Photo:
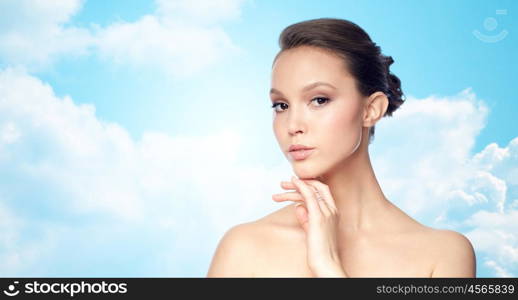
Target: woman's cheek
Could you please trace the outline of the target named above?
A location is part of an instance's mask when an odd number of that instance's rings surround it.
[[[282,131],[280,120],[274,116],[273,125],[273,129],[275,137],[280,146],[282,147],[282,138],[281,129]]]
[[[322,120],[327,123],[321,128],[327,128],[325,135],[327,138],[327,144],[332,146],[332,149],[343,155],[345,150],[349,154],[355,151],[357,148],[361,139],[361,127],[359,124],[357,116],[351,109],[345,109],[343,110],[335,110],[333,114],[328,115]]]

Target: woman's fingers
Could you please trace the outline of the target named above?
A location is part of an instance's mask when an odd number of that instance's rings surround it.
[[[317,189],[318,192],[322,197],[326,203],[329,208],[335,212],[337,211],[336,205],[333,197],[328,186],[317,180],[306,180],[308,183],[310,185]]]
[[[314,190],[316,196],[315,196],[322,212],[325,216],[329,216],[331,215],[331,211],[324,197],[321,192],[313,186],[308,183],[307,183],[310,188]]]
[[[322,216],[322,212],[316,198],[313,190],[305,183],[301,180],[297,178],[294,176],[292,176],[292,181],[294,185],[295,185],[297,189],[302,195],[305,200],[306,206],[308,210],[308,213],[310,218],[313,216],[317,217],[317,218]]]
[[[273,200],[278,202],[287,201],[304,202],[304,200],[299,192],[288,192],[284,193],[271,195]]]
[[[290,181],[281,181],[281,188],[286,189],[296,189],[295,185]]]
[[[320,213],[328,217],[332,212],[336,213],[337,211],[335,203],[328,186],[317,180],[307,179],[301,180],[293,176],[291,181],[281,181],[281,188],[288,190],[297,190],[297,192],[290,192],[279,194],[273,194],[272,199],[278,202],[287,201],[292,201],[304,203],[310,201],[317,204],[318,208],[320,208]],[[307,187],[305,190],[309,190],[311,197],[306,201],[303,196],[304,194],[293,181],[294,178]]]

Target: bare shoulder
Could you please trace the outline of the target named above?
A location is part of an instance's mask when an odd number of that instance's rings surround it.
[[[259,242],[259,229],[255,221],[236,225],[227,230],[219,242],[212,259],[207,275],[207,277],[253,277],[253,266],[252,262]]]
[[[255,277],[255,273],[260,267],[261,258],[266,251],[267,247],[278,244],[278,240],[284,235],[291,233],[293,229],[290,211],[293,209],[292,205],[288,205],[265,216],[257,220],[236,225],[230,228],[223,236],[220,240],[212,259],[207,275],[207,277]]]
[[[401,243],[416,253],[420,253],[422,261],[429,269],[429,276],[434,277],[476,277],[476,260],[473,247],[469,239],[462,234],[453,230],[441,229],[436,229],[423,224],[397,209],[394,215],[398,216],[392,224],[398,224],[396,232],[400,232],[404,234],[395,235],[401,237]]]
[[[432,277],[476,277],[476,259],[473,247],[469,239],[462,234],[453,230],[439,229],[433,229],[432,231],[431,248],[435,261]]]

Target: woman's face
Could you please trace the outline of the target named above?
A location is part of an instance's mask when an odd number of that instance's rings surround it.
[[[303,46],[284,51],[279,55],[272,68],[271,87],[270,97],[273,104],[278,103],[273,109],[273,127],[276,138],[283,152],[291,163],[297,176],[304,179],[315,178],[319,177],[346,160],[349,156],[359,148],[362,136],[362,119],[364,98],[357,90],[354,79],[347,71],[341,58],[318,48]],[[303,159],[296,160],[289,153],[289,147],[294,144],[300,144],[314,148],[310,155]]]

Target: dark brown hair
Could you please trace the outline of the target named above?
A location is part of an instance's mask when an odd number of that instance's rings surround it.
[[[274,62],[282,51],[301,46],[314,46],[330,51],[343,59],[348,70],[355,79],[358,90],[363,96],[368,96],[377,91],[383,92],[388,98],[389,104],[384,116],[390,116],[404,102],[400,79],[389,71],[389,67],[394,61],[391,56],[386,56],[381,53],[380,47],[375,44],[363,29],[354,23],[343,19],[321,18],[295,23],[285,28],[281,33],[279,39],[279,45],[281,49],[275,58]],[[374,137],[375,126],[371,126],[369,144]]]

